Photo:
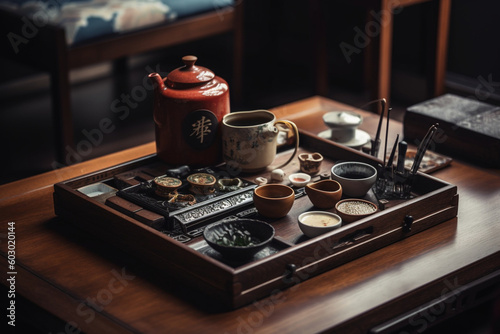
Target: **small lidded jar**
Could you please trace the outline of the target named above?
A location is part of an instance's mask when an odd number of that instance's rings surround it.
[[[336,142],[343,143],[347,142],[353,139],[356,134],[356,130],[362,122],[362,116],[356,113],[348,111],[331,111],[333,112],[328,112],[323,115],[323,120],[325,124],[331,129],[331,139]]]

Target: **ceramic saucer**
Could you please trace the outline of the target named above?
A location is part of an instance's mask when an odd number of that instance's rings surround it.
[[[371,138],[369,134],[366,132],[362,130],[358,129],[356,129],[355,137],[352,139],[346,142],[337,142],[337,143],[353,148],[357,148],[361,147],[369,142],[370,142]],[[327,139],[331,139],[331,129],[323,131],[317,135],[319,135],[319,137]]]

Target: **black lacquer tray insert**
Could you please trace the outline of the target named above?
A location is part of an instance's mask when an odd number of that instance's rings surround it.
[[[117,191],[117,195],[145,208],[157,213],[165,217],[167,222],[167,229],[174,230],[179,228],[185,233],[198,228],[201,224],[205,225],[207,221],[215,219],[224,215],[230,214],[252,204],[253,190],[257,185],[245,180],[239,189],[227,192],[224,192],[217,189],[211,194],[193,194],[196,199],[196,203],[192,205],[184,205],[175,203],[171,203],[165,198],[155,194],[153,180],[152,180]],[[183,185],[178,189],[178,193],[183,194],[191,194],[189,190],[189,183],[183,178]]]

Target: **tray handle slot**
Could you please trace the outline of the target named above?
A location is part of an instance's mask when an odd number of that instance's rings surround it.
[[[357,230],[339,239],[337,243],[334,244],[332,248],[335,249],[349,245],[351,245],[357,242],[362,239],[368,237],[373,234],[373,226],[370,226],[365,228]]]

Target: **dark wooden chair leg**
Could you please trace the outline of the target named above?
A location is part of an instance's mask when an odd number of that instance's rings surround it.
[[[385,98],[390,103],[391,72],[392,56],[393,21],[393,16],[392,12],[391,1],[387,0],[382,0],[381,10],[382,22],[386,22],[386,24],[381,24],[380,33],[379,60],[379,69],[377,89],[377,99]]]
[[[447,58],[448,42],[449,28],[451,5],[451,0],[439,0],[439,7],[437,27],[436,56],[435,67],[434,90],[434,94],[436,97],[445,93],[445,81]]]
[[[51,71],[51,94],[53,106],[53,120],[55,136],[55,142],[56,158],[60,163],[67,164],[65,160],[66,155],[69,149],[75,149],[74,144],[74,135],[73,118],[71,112],[71,91],[69,75],[69,67],[64,37],[62,36],[63,39],[59,38],[58,43],[58,49]]]
[[[429,2],[429,15],[430,19],[427,26],[426,37],[432,47],[429,47],[426,56],[427,76],[426,74],[427,84],[427,92],[429,96],[438,96],[444,94],[445,90],[445,80],[447,57],[448,34],[449,24],[449,17],[451,4],[451,0],[438,0]]]

